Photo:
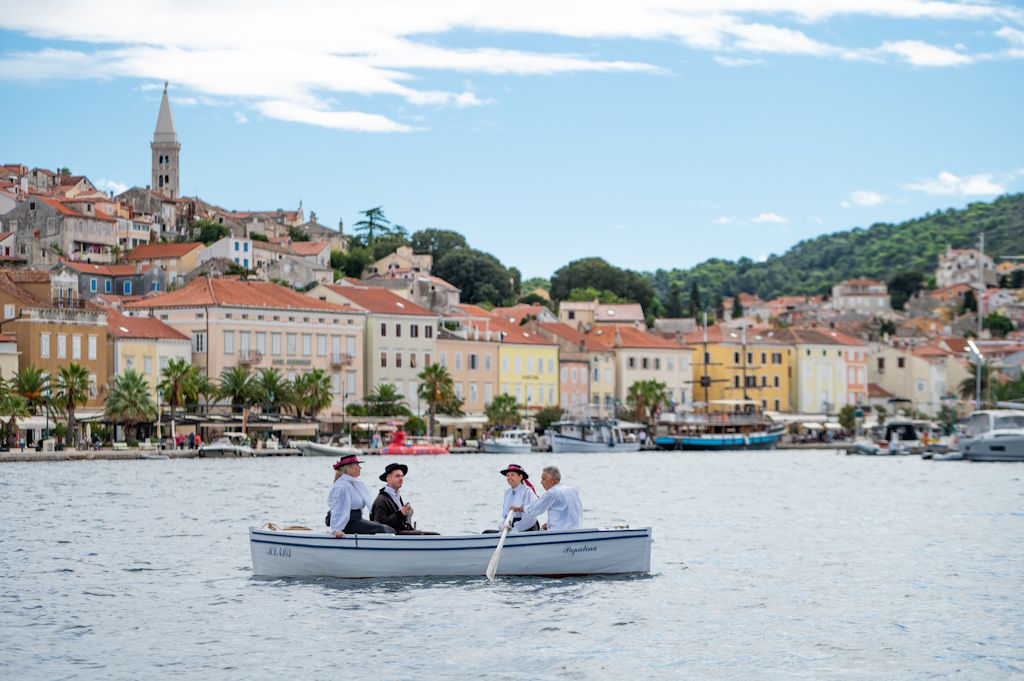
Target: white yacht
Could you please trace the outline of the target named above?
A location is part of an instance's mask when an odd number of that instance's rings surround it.
[[[211,443],[200,446],[198,456],[203,457],[246,456],[251,457],[255,455],[253,450],[249,443],[248,437],[244,434],[239,432],[225,432],[222,436],[218,438]]]
[[[481,445],[483,452],[488,453],[515,454],[528,453],[532,450],[531,431],[513,429],[501,432],[499,436],[485,441]]]
[[[1024,411],[1006,409],[978,410],[972,414],[968,423],[967,434],[960,439],[960,449],[966,459],[973,461],[1004,462],[1013,461],[1024,461]]]
[[[615,422],[604,420],[582,420],[562,421],[552,424],[546,432],[546,436],[554,453],[569,452],[604,452],[615,451],[635,452],[640,450],[642,444],[634,435],[624,435],[623,429]]]

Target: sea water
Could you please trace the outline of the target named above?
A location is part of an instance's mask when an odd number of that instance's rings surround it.
[[[410,470],[402,491],[420,528],[450,533],[476,532],[498,525],[505,482],[499,472],[508,462],[523,465],[537,484],[544,465],[559,465],[564,483],[579,488],[588,525],[652,526],[654,539],[650,575],[594,578],[444,578],[353,580],[325,579],[261,579],[252,577],[247,528],[268,521],[321,528],[333,472],[327,458],[282,458],[5,464],[0,467],[0,675],[4,678],[400,679],[925,678],[1004,678],[1024,673],[1024,465],[923,461],[915,457],[856,457],[829,450],[772,452],[481,455],[405,458]],[[386,460],[368,456],[362,478],[375,494]]]

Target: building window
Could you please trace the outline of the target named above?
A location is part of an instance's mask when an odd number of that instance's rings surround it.
[[[107,279],[104,282],[104,289],[105,293],[111,293],[112,289],[112,284],[111,280]]]
[[[58,334],[57,337],[57,359],[66,359],[66,335]]]
[[[307,357],[312,355],[312,334],[302,334],[302,355]]]
[[[425,325],[424,328],[424,337],[429,339],[433,337],[433,327],[429,325]]]
[[[548,404],[555,404],[555,387],[550,385],[548,387]]]
[[[478,391],[477,384],[470,382],[469,385],[469,401],[474,404],[478,398]]]
[[[903,369],[901,368],[905,368],[905,359],[904,357],[901,357],[897,358],[897,367]]]
[[[417,368],[417,356],[415,352],[410,352],[409,357],[409,364],[410,368]]]
[[[599,383],[600,381],[600,370],[598,367],[594,367],[593,370],[593,375],[592,379],[594,383]]]
[[[462,356],[461,352],[454,352],[454,368],[457,372],[462,369]]]
[[[761,364],[765,364],[766,362],[766,354],[767,353],[763,352],[761,354]]]
[[[318,334],[317,337],[317,354],[322,357],[327,355],[327,336]]]
[[[152,357],[144,357],[144,372],[147,374],[151,374],[153,370],[153,364]]]
[[[87,347],[88,359],[91,360],[97,360],[97,335],[88,335]]]
[[[508,357],[506,356],[501,358],[502,365],[501,370],[503,372],[509,372],[509,364]],[[503,393],[506,394],[508,392],[503,389]]]
[[[380,367],[383,368],[387,368],[387,354],[384,350],[380,354]]]
[[[386,323],[382,322],[380,325],[380,335],[381,337],[385,337],[387,336],[386,327]]]
[[[286,336],[286,351],[289,356],[295,356],[297,353],[297,334],[293,333],[287,333]]]
[[[402,353],[400,352],[396,352],[395,355],[395,367],[397,368],[401,368],[402,366]]]
[[[478,370],[478,355],[474,353],[470,353],[468,357],[469,361],[469,370]]]
[[[424,366],[427,367],[431,366],[431,357],[430,353],[424,353]]]
[[[272,355],[281,355],[281,333],[271,333],[271,345],[272,343],[271,351]]]
[[[355,372],[346,372],[346,393],[350,395],[355,395],[355,387],[356,377]]]
[[[418,338],[419,334],[419,326],[415,324],[410,324],[410,338]]]
[[[332,392],[335,394],[340,394],[341,390],[341,375],[338,373],[333,373],[331,379],[332,377]]]
[[[93,293],[97,292],[98,288],[97,283],[97,279],[95,278],[91,278],[90,281],[90,292],[94,292]]]
[[[532,374],[534,371],[534,360],[532,356],[526,358],[526,372]]]
[[[256,335],[256,351],[261,355],[266,354],[266,336],[265,332],[257,332]]]
[[[134,360],[133,356],[125,356],[125,371],[134,369]]]
[[[493,398],[492,389],[492,383],[485,383],[484,388],[484,400],[485,404],[490,404]]]
[[[447,368],[447,352],[443,351],[439,353],[439,364],[443,367]]]
[[[132,285],[130,281],[125,281],[123,284],[123,289],[124,295],[131,295],[132,291]]]
[[[46,333],[40,333],[40,358],[50,358],[50,334]]]
[[[484,369],[489,372],[491,369],[491,356],[489,353],[484,355]]]
[[[734,352],[734,364],[739,364],[741,360],[740,352],[736,351],[738,352]]]
[[[636,367],[636,361],[634,357],[629,357],[627,360],[627,365],[629,369],[635,369]]]
[[[775,364],[781,364],[782,361],[782,357],[781,353],[773,353],[772,356],[772,363]]]
[[[518,356],[514,360],[515,370],[518,374],[522,372],[522,358]]]
[[[15,318],[15,305],[11,304],[4,304],[4,319],[7,320]]]
[[[778,375],[774,376],[774,387],[780,387],[780,379]]]
[[[884,357],[881,357],[877,358],[877,367],[879,371],[884,371],[885,367],[885,359]]]
[[[234,331],[224,331],[224,346],[223,350],[225,354],[234,354]]]
[[[734,375],[734,388],[739,388],[740,386],[740,376],[738,375]]]
[[[206,333],[202,331],[197,331],[192,333],[192,352],[197,353],[206,353]]]
[[[72,335],[72,360],[80,360],[82,347],[81,346],[81,335]]]

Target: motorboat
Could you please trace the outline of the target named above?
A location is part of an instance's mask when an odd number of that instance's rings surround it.
[[[966,459],[973,461],[998,462],[1024,461],[1024,411],[1008,409],[978,410],[971,415],[968,422],[966,435],[960,439],[960,449]]]
[[[640,450],[641,442],[633,436],[627,436],[617,422],[598,419],[580,419],[555,422],[544,433],[553,453],[635,452]]]
[[[512,454],[529,453],[532,449],[531,432],[525,430],[513,429],[501,432],[499,436],[484,441],[481,446],[484,453],[489,453]]]
[[[440,455],[449,454],[449,450],[443,445],[424,437],[410,437],[403,431],[396,431],[393,435],[391,441],[381,449],[381,454],[390,456],[399,455]]]
[[[209,444],[204,444],[199,447],[198,454],[199,457],[217,457],[246,456],[251,457],[255,455],[253,448],[248,443],[248,439],[245,434],[236,432],[227,432]]]
[[[330,577],[353,578],[442,576],[483,576],[501,536],[496,533],[444,536],[384,535],[348,535],[339,539],[326,532],[309,530],[289,531],[250,527],[249,534],[254,576],[262,577]],[[497,575],[550,576],[645,573],[650,571],[652,528],[611,528],[512,533],[507,535],[498,565]]]
[[[343,439],[335,437],[330,440],[326,443],[320,443],[309,440],[292,441],[291,444],[300,451],[301,456],[324,456],[341,458],[341,457],[353,455],[362,455],[363,453],[360,449],[354,446],[348,438]]]

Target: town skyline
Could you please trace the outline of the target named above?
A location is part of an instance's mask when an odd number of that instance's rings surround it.
[[[603,17],[584,27],[562,8],[513,21],[496,13],[475,24],[450,6],[432,23],[414,13],[404,27],[378,27],[372,14],[280,16],[307,41],[280,37],[271,55],[311,70],[289,88],[278,72],[253,79],[266,58],[239,65],[236,73],[195,64],[213,56],[203,45],[210,27],[187,32],[160,11],[148,19],[168,26],[167,36],[142,38],[134,20],[28,8],[1,20],[0,89],[6,100],[30,103],[0,111],[6,163],[72,168],[108,191],[149,184],[149,149],[164,79],[168,80],[181,149],[181,192],[235,210],[294,209],[300,201],[327,226],[352,225],[359,211],[382,204],[392,221],[408,229],[451,228],[529,277],[548,276],[570,260],[594,255],[635,271],[689,267],[712,257],[761,259],[808,238],[880,222],[891,222],[1024,190],[1023,139],[1017,121],[1024,40],[1021,12],[1010,4],[908,3],[886,9],[780,3],[758,13],[731,6],[728,13],[694,5],[624,11],[632,22],[616,29]],[[222,39],[223,57],[252,57],[253,43],[267,31],[261,9],[242,21],[256,36]],[[315,27],[317,18],[377,26],[380,44]],[[655,31],[651,18],[670,16],[678,21]],[[226,7],[212,3],[201,19]]]

